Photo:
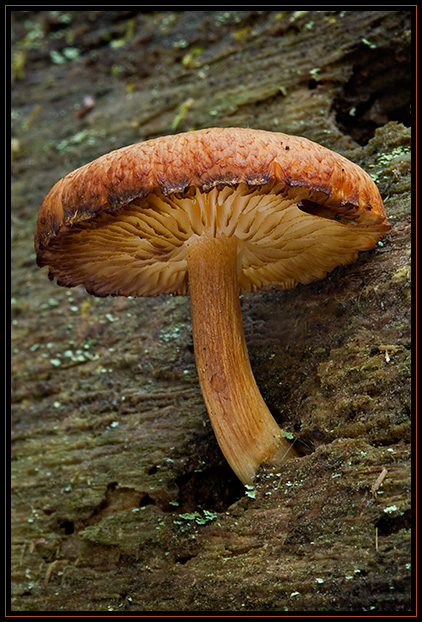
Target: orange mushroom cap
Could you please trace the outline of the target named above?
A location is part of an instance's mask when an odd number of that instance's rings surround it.
[[[336,266],[354,261],[359,251],[373,248],[380,237],[390,229],[378,189],[368,174],[347,159],[305,138],[261,130],[234,128],[211,128],[153,139],[113,151],[74,171],[58,182],[43,201],[38,218],[35,239],[38,265],[49,265],[49,276],[64,286],[84,285],[89,292],[98,295],[156,295],[162,293],[185,294],[188,290],[185,241],[208,228],[239,239],[239,285],[242,290],[256,290],[272,286],[285,289],[321,278]]]

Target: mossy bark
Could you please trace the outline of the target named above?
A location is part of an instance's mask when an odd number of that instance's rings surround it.
[[[11,611],[220,612],[350,611],[411,612],[410,467],[410,112],[410,13],[406,11],[134,11],[12,11],[12,99],[11,428]],[[282,467],[263,466],[254,488],[243,489],[226,464],[209,424],[195,368],[189,298],[95,299],[79,288],[67,290],[55,286],[35,264],[32,240],[39,203],[57,179],[78,166],[114,148],[154,136],[214,125],[247,126],[303,135],[345,155],[368,171],[378,184],[393,229],[374,251],[362,254],[356,264],[335,270],[325,280],[290,291],[242,295],[241,302],[247,344],[256,381],[275,420],[292,435],[302,456]]]

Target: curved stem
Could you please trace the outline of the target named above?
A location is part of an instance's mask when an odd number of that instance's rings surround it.
[[[276,455],[280,459],[295,454],[290,444],[284,437],[264,401],[256,384],[251,368],[244,335],[237,277],[237,239],[219,234],[215,237],[207,230],[199,236],[195,234],[187,243],[187,258],[192,316],[194,351],[203,396],[216,437],[222,451],[233,470],[244,484],[251,484],[257,469],[262,462]]]

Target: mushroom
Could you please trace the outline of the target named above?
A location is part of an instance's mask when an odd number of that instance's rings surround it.
[[[76,170],[57,182],[42,203],[34,236],[38,266],[49,266],[49,277],[67,288],[81,284],[95,296],[151,296],[163,294],[190,294],[195,358],[203,396],[217,440],[227,461],[243,483],[251,485],[260,463],[273,459],[281,462],[295,453],[262,398],[251,370],[242,322],[239,292],[291,288],[323,278],[330,270],[355,260],[359,252],[374,248],[380,237],[390,229],[378,189],[368,174],[347,159],[307,139],[269,131],[235,128],[212,128],[157,138],[115,150]]]

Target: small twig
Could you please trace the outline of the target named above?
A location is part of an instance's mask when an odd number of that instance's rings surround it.
[[[48,584],[53,573],[57,567],[60,568],[64,567],[68,562],[68,560],[61,560],[57,559],[48,565],[44,579],[44,584],[46,585]]]
[[[393,354],[401,350],[401,346],[395,345],[379,345],[378,347],[379,351],[384,353],[385,357],[385,360],[387,363],[390,362],[391,358],[389,353]]]
[[[381,472],[372,486],[371,489],[372,493],[375,497],[377,492],[385,478],[388,472],[385,466],[382,470]]]

